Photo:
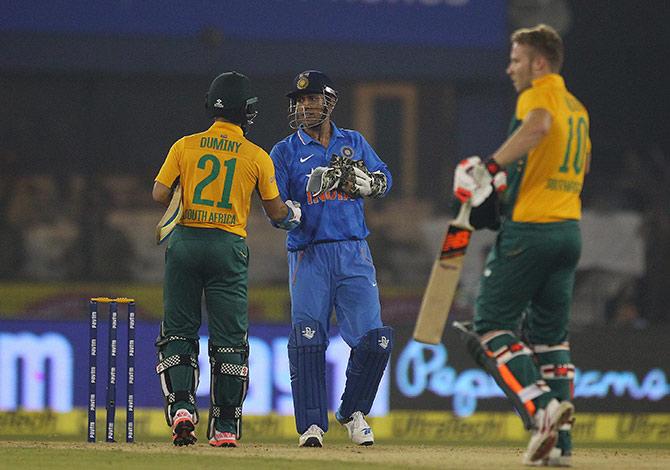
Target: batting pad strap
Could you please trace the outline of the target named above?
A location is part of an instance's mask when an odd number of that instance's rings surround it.
[[[161,360],[156,367],[156,373],[161,374],[170,368],[175,366],[182,365],[192,366],[195,370],[199,367],[198,363],[197,358],[192,355],[188,354],[182,354],[180,355],[173,355]]]
[[[506,345],[492,352],[498,364],[505,364],[516,357],[523,355],[532,356],[532,352],[523,342],[517,342],[512,344]]]
[[[226,354],[235,354],[235,353],[247,355],[249,351],[248,346],[244,347],[223,347],[217,346],[210,344],[209,347],[209,355],[212,356],[217,353]]]
[[[193,344],[197,347],[199,343],[196,339],[175,335],[165,336],[159,335],[155,342],[156,347],[160,348],[171,342],[176,341],[181,341],[188,342]]]
[[[233,406],[225,407],[213,405],[210,408],[210,418],[236,419],[240,419],[242,416],[242,407],[238,406],[239,407]]]
[[[567,363],[569,364],[546,364],[540,366],[540,372],[543,379],[570,380],[574,379],[575,371],[575,365]]]
[[[540,380],[535,383],[523,388],[516,393],[524,404],[525,404],[542,395],[542,394],[550,392],[551,390],[543,380]]]
[[[215,361],[211,361],[211,366],[212,374],[217,375],[226,375],[237,376],[245,378],[249,376],[249,367],[245,364],[233,364],[225,362]]]
[[[531,345],[532,350],[536,353],[546,353],[560,351],[570,351],[570,347],[569,342],[566,341],[559,344],[554,345],[536,344]]]
[[[480,337],[480,341],[482,345],[486,345],[495,339],[499,337],[504,335],[508,335],[514,337],[515,333],[510,330],[494,330],[484,334]],[[469,322],[463,322],[459,324],[469,324]]]
[[[166,400],[169,405],[171,405],[177,402],[182,401],[187,402],[195,406],[196,402],[195,397],[191,392],[187,391],[178,391],[170,393],[166,396]]]

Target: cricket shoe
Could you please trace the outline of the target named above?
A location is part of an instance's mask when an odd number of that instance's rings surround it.
[[[558,439],[558,431],[559,427],[571,421],[573,417],[574,409],[574,405],[568,401],[559,402],[554,398],[547,404],[546,408],[537,410],[535,417],[535,427],[522,461],[524,465],[534,466],[536,461],[541,461],[549,456],[550,452],[555,446]]]
[[[323,439],[324,431],[318,426],[314,424],[309,427],[299,438],[299,447],[319,447],[319,448],[323,446]]]
[[[174,416],[172,427],[172,434],[173,444],[176,446],[186,446],[195,444],[197,440],[194,431],[195,427],[192,414],[184,409],[178,409]]]
[[[216,431],[213,437],[209,441],[210,446],[217,447],[237,447],[236,433]]]
[[[571,454],[563,454],[561,449],[555,446],[550,452],[547,457],[541,460],[534,461],[526,465],[532,466],[545,467],[571,467]]]
[[[374,435],[371,428],[365,420],[363,413],[359,411],[355,411],[351,416],[349,420],[345,422],[340,421],[347,430],[350,439],[357,445],[370,446],[374,444]]]

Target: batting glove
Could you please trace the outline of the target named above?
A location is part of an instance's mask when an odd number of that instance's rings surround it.
[[[300,225],[301,217],[301,212],[300,205],[297,201],[287,200],[285,203],[288,209],[288,213],[286,217],[280,222],[271,222],[274,227],[289,231],[292,230]]]
[[[482,162],[480,157],[476,156],[472,156],[461,161],[457,166],[454,177],[454,194],[463,204],[467,201],[471,202],[472,207],[477,207],[483,203],[490,195],[493,191],[492,183],[493,179]]]
[[[493,186],[497,192],[504,192],[507,188],[507,173],[493,158],[489,158],[485,163],[486,168],[489,173],[492,177],[492,182]]]

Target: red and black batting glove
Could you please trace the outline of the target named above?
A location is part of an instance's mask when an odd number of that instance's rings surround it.
[[[507,173],[493,158],[489,158],[484,164],[487,170],[492,177],[492,182],[494,189],[498,192],[504,192],[507,188]]]
[[[461,203],[464,203],[472,198],[474,191],[477,189],[478,185],[473,175],[473,170],[475,166],[483,164],[479,156],[472,156],[460,161],[455,172],[453,190],[454,195],[458,198]]]

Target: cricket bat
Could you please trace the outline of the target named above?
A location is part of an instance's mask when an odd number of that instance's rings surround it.
[[[171,200],[163,216],[157,225],[155,231],[156,243],[159,244],[166,240],[180,220],[183,212],[182,190],[181,186],[178,182],[173,191]]]
[[[430,277],[423,298],[413,334],[413,338],[417,341],[429,344],[440,344],[448,316],[459,280],[466,251],[470,241],[471,234],[474,229],[469,222],[471,207],[470,201],[462,204],[456,218],[450,222],[439,254],[433,265]]]

